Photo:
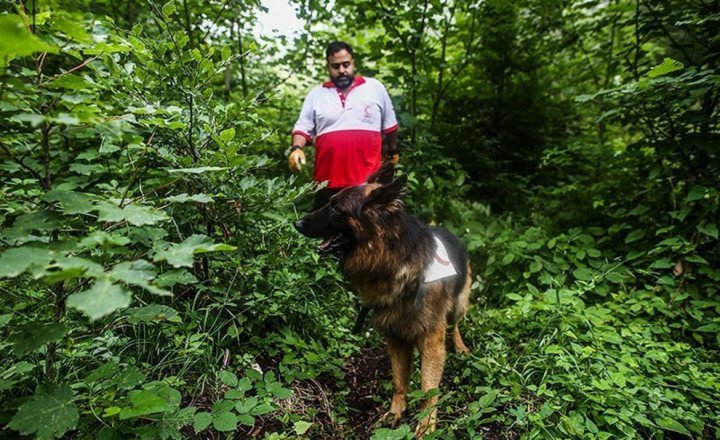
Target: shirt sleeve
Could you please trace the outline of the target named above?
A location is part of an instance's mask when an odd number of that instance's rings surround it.
[[[398,129],[398,123],[394,109],[389,95],[385,87],[381,83],[380,87],[380,91],[381,95],[380,99],[382,110],[382,125],[381,130],[383,134],[390,133]]]
[[[313,99],[314,93],[311,92],[306,96],[298,119],[292,131],[292,135],[299,134],[306,138],[308,144],[312,144],[312,139],[316,134],[316,127],[314,113],[314,104],[313,106],[314,98]]]

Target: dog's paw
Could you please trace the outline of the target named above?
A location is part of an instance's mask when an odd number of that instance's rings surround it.
[[[385,413],[380,419],[380,424],[390,424],[392,428],[396,428],[400,421],[403,415],[403,411],[394,412],[391,410]]]
[[[456,346],[455,347],[455,352],[458,354],[462,355],[466,355],[470,353],[470,349],[466,346],[463,344],[464,345]]]

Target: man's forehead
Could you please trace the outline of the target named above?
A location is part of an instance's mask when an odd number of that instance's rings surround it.
[[[343,49],[342,50],[333,54],[328,57],[328,62],[332,63],[335,62],[340,62],[349,61],[353,59],[352,55],[347,51],[347,50]]]

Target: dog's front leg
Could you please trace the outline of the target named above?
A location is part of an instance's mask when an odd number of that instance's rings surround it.
[[[422,390],[426,393],[433,389],[437,389],[440,383],[446,357],[445,340],[446,326],[444,322],[419,342],[419,346],[421,353],[421,384]],[[437,418],[437,411],[436,407],[438,400],[438,395],[436,394],[426,401],[422,407],[422,411],[429,411],[427,415],[419,422],[415,431],[416,438],[420,438],[425,434],[434,432]]]
[[[383,417],[382,422],[392,417],[392,425],[395,427],[405,412],[407,406],[406,399],[412,366],[413,346],[412,344],[390,339],[388,337],[387,341],[389,354],[391,361],[393,390],[393,394],[390,409]]]

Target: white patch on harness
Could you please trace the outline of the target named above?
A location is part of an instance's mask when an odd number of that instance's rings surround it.
[[[436,243],[436,248],[434,253],[434,257],[430,265],[426,269],[424,282],[426,283],[456,275],[457,273],[448,255],[448,253],[443,243],[437,236],[433,236]]]

